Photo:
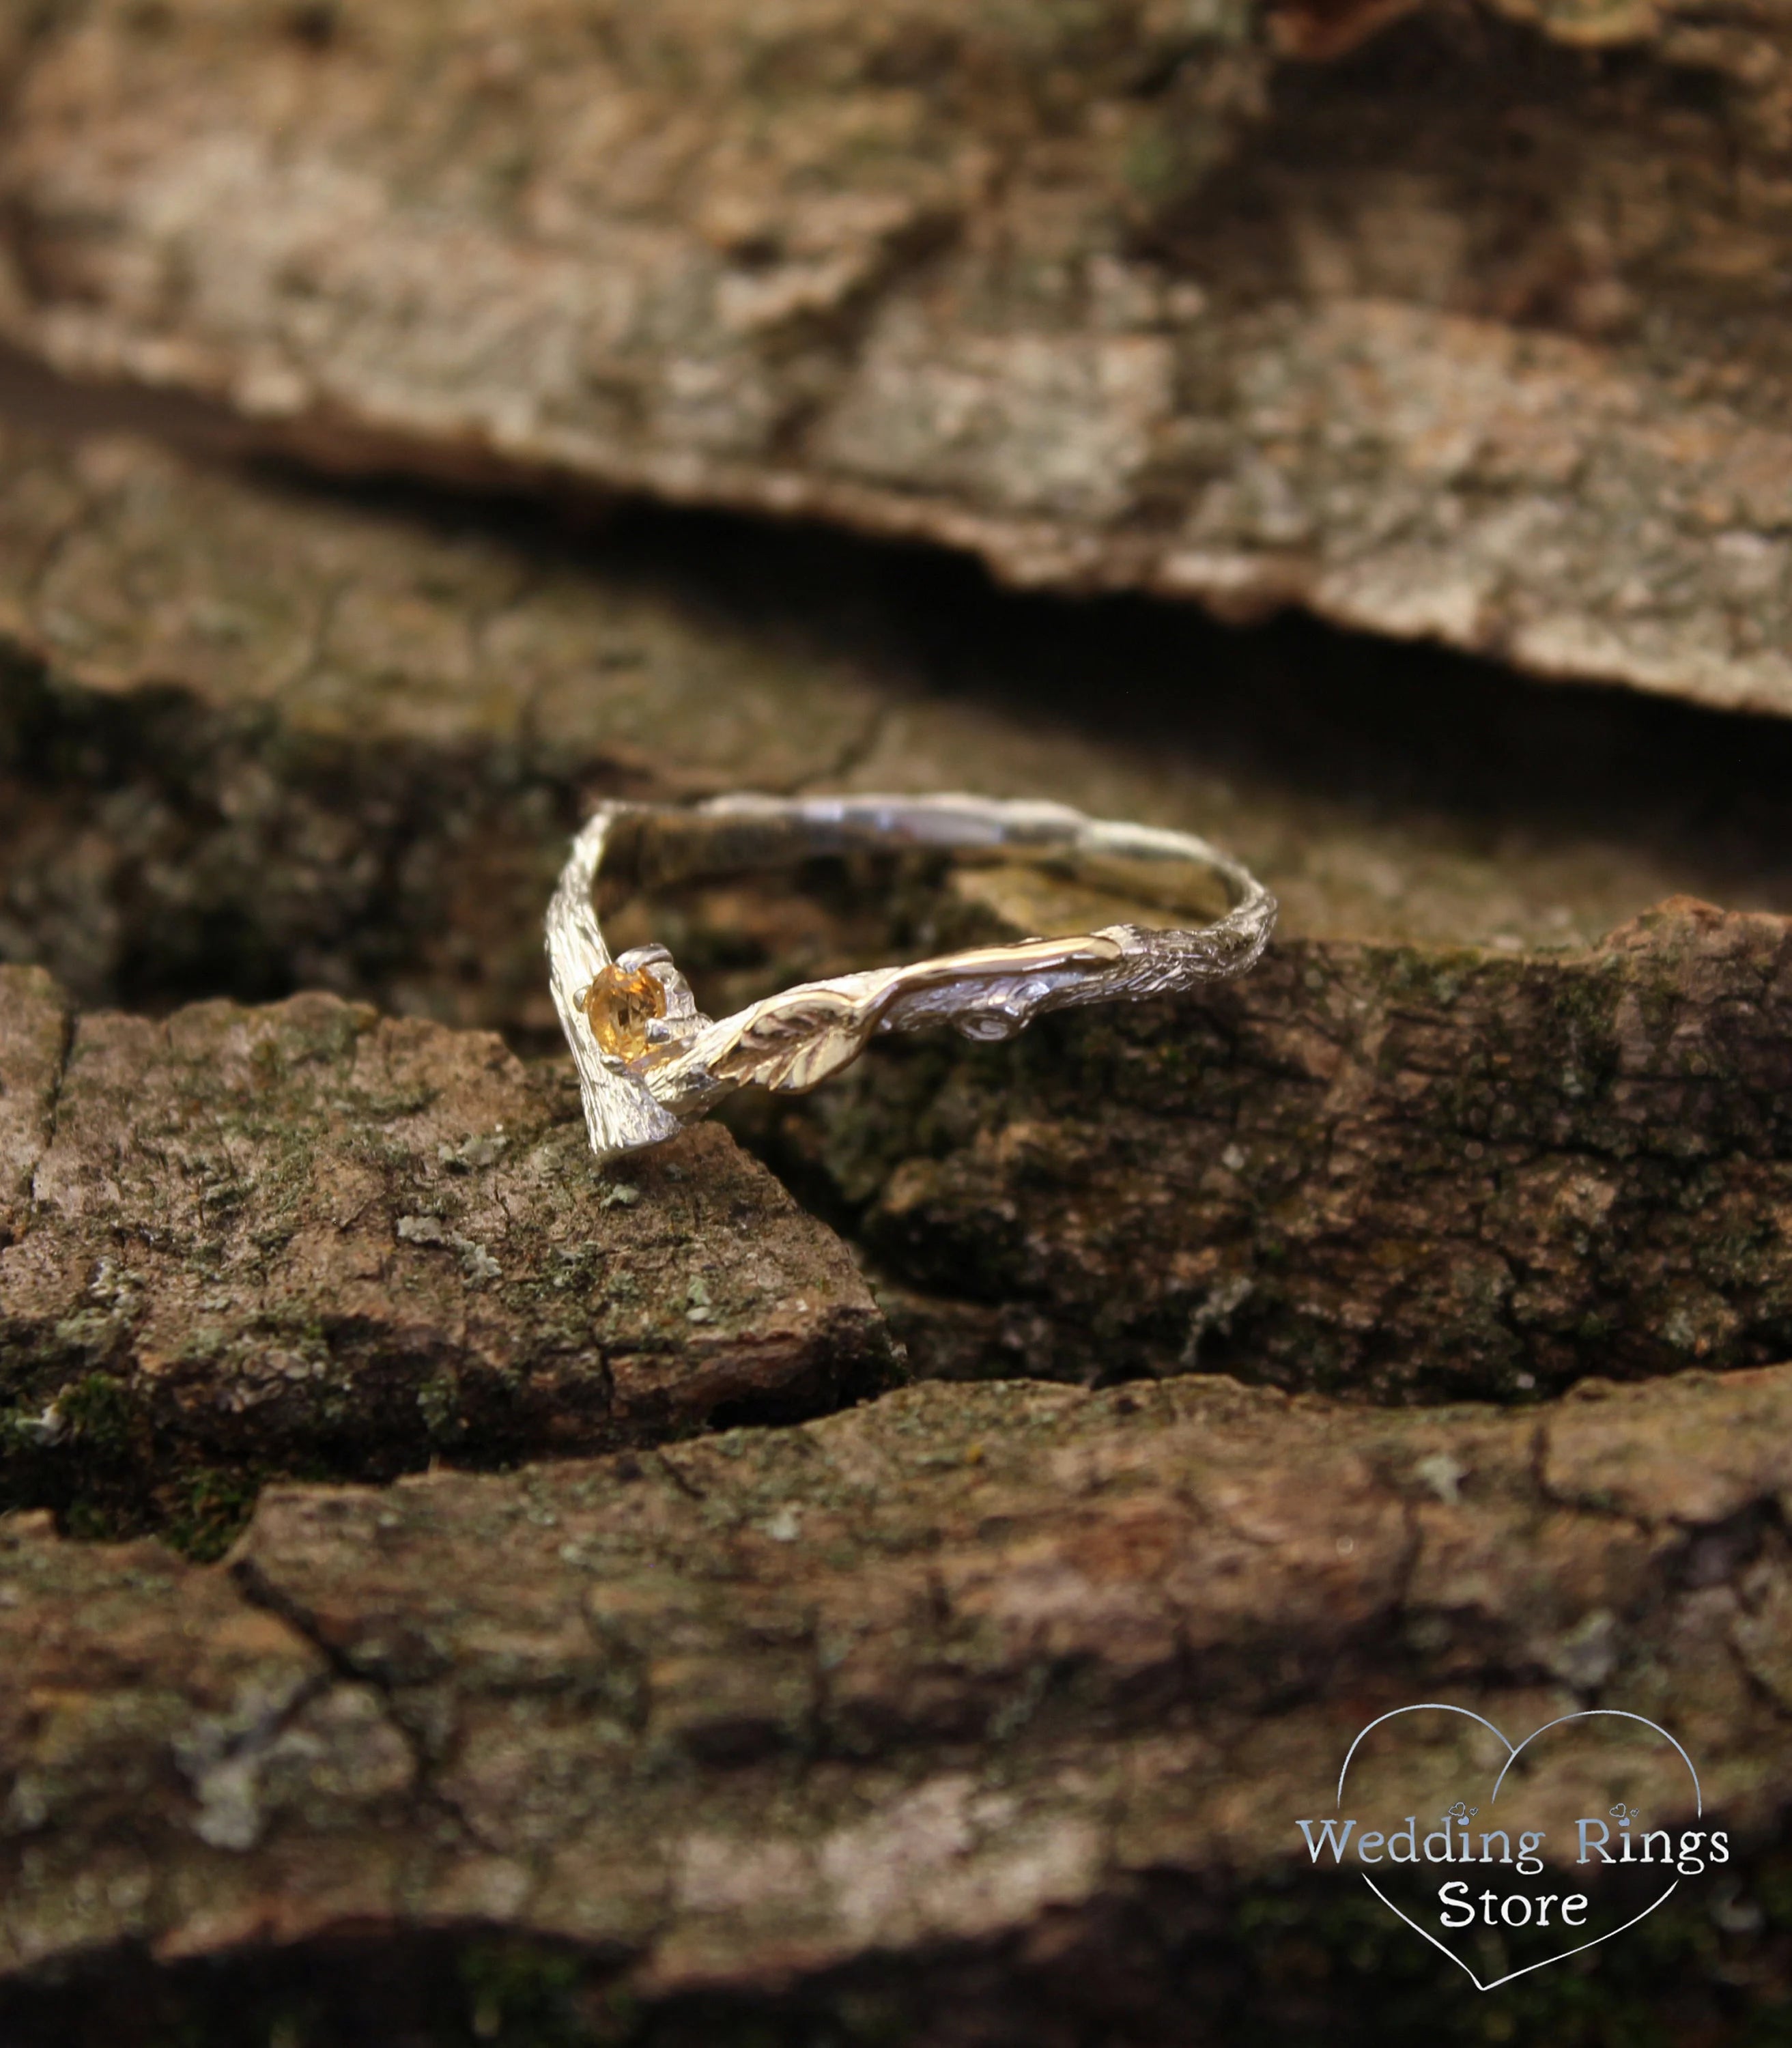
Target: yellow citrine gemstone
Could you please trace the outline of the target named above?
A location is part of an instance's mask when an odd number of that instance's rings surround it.
[[[664,1017],[666,1010],[665,990],[644,968],[625,971],[612,963],[602,969],[580,999],[596,1042],[605,1053],[628,1061],[639,1057],[650,1049],[646,1028],[649,1020]]]

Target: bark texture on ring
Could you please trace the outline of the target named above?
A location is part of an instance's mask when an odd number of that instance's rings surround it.
[[[961,795],[774,797],[742,793],[685,807],[616,801],[603,805],[577,836],[546,917],[546,944],[554,1001],[577,1066],[592,1148],[601,1161],[660,1142],[745,1084],[793,1093],[813,1088],[855,1060],[874,1034],[948,1022],[973,1040],[1008,1038],[1049,1010],[1173,993],[1248,969],[1261,955],[1274,924],[1275,900],[1241,864],[1195,835],[1088,816],[1065,805]],[[1184,867],[1219,876],[1232,906],[1218,921],[1186,929],[1117,924],[1085,934],[975,948],[906,965],[848,974],[797,985],[718,1021],[706,1018],[664,946],[638,946],[611,960],[592,904],[592,888],[607,855],[625,851],[643,880],[669,882],[713,870],[759,867],[817,855],[925,848],[1123,869],[1135,879]]]

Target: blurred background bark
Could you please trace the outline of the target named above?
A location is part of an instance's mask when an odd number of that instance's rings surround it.
[[[1267,10],[1229,0],[1095,0],[1077,6],[611,4],[196,5],[111,0],[23,11],[14,0],[0,329],[64,370],[211,394],[306,453],[467,475],[550,470],[601,487],[838,521],[974,549],[1010,581],[1190,595],[1239,616],[1296,599],[1337,623],[1485,650],[1538,673],[1623,681],[1726,706],[1789,708],[1786,236],[1792,219],[1792,53],[1781,3],[1420,6],[1354,0]]]

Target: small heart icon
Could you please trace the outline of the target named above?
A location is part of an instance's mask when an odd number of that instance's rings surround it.
[[[1487,1992],[1613,1939],[1656,1910],[1690,1874],[1728,1859],[1727,1837],[1668,1826],[1674,1817],[1703,1816],[1697,1771],[1681,1743],[1647,1717],[1616,1708],[1591,1708],[1545,1722],[1516,1744],[1487,1717],[1452,1704],[1424,1701],[1376,1716],[1353,1739],[1338,1776],[1336,1819],[1301,1825],[1317,1863],[1316,1840],[1340,1864],[1353,1863],[1380,1903]],[[1480,1969],[1450,1945],[1474,1941],[1484,1953]],[[1454,1722],[1413,1722],[1424,1716],[1456,1716]]]

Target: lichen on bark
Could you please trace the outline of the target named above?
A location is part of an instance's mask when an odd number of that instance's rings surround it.
[[[227,1566],[184,1565],[152,1545],[71,1545],[29,1517],[0,1530],[10,1687],[0,1754],[14,1786],[1,1977],[86,1953],[255,1965],[270,1936],[298,1951],[376,1926],[394,1953],[445,1926],[555,1944],[591,1986],[588,2018],[671,2012],[698,1996],[761,2000],[789,2026],[845,1973],[899,1965],[923,2006],[955,1986],[960,2038],[1007,2042],[1006,2000],[1034,1997],[1065,1945],[1097,1962],[1124,1927],[1200,1898],[1206,1936],[1135,1953],[1142,2039],[1171,2038],[1169,2011],[1204,1968],[1229,2002],[1278,2003],[1235,1950],[1239,1901],[1284,1899],[1325,1919],[1289,1816],[1316,1810],[1355,1732],[1382,1709],[1438,1693],[1517,1729],[1613,1693],[1671,1727],[1698,1756],[1706,1826],[1728,1826],[1750,1869],[1784,1800],[1786,1550],[1775,1504],[1787,1483],[1787,1370],[1588,1388],[1539,1414],[1354,1410],[1210,1379],[1099,1394],[1041,1387],[915,1387],[824,1421],[502,1475],[429,1474],[386,1488],[285,1487],[266,1495]],[[1407,1757],[1414,1798],[1449,1780],[1468,1752],[1429,1740]],[[1448,2003],[1449,1966],[1414,1947],[1401,1996]],[[1763,1992],[1785,1960],[1770,1935],[1732,1950]],[[1359,1966],[1321,1948],[1311,1980],[1346,1988]],[[1573,1764],[1551,1800],[1584,1801],[1600,1764]],[[1085,2029],[1112,1993],[1102,1976],[1072,2006]]]
[[[1049,1021],[999,1054],[947,1045],[904,1049],[768,1120],[758,1141],[854,1224],[886,1283],[884,1297],[920,1371],[1095,1378],[1211,1369],[1378,1398],[1535,1398],[1588,1371],[1626,1376],[1777,1360],[1792,1347],[1792,1296],[1779,1223],[1788,1192],[1789,929],[1784,918],[1732,917],[1682,899],[1614,934],[1596,952],[1526,961],[1496,954],[1283,943],[1251,978],[1149,1010]]]
[[[0,1255],[0,1488],[12,1504],[54,1505],[90,1531],[156,1521],[203,1547],[226,1537],[268,1472],[391,1473],[443,1457],[474,1464],[679,1436],[718,1418],[813,1413],[886,1385],[896,1367],[888,1336],[844,1248],[715,1127],[696,1131],[639,1163],[599,1176],[565,1074],[528,1070],[491,1036],[387,1019],[322,995],[253,1010],[221,1003],[187,1007],[161,1022],[104,1014],[79,1019],[61,1061],[62,1007],[41,975],[0,968],[10,1049],[49,1049],[30,1188]]]
[[[1683,1736],[1739,1854],[1728,1883],[1650,1922],[1620,1982],[1576,1964],[1510,2008],[1542,2039],[1662,2027],[1705,2042],[1787,1996],[1788,1427],[1788,967],[1784,724],[1743,723],[1296,630],[1235,640],[1162,607],[1002,599],[955,566],[696,518],[335,491],[92,435],[62,444],[1,429],[0,1371],[0,2035],[64,2042],[337,2037],[1018,2044],[1444,2033],[1467,2023],[1447,1966],[1302,1875],[1290,1832],[1369,1714],[1442,1695],[1512,1728],[1619,1700]],[[843,7],[246,6],[0,8],[0,327],[72,371],[223,400],[208,436],[483,483],[598,486],[931,537],[1027,584],[1191,595],[1235,616],[1294,600],[1341,622],[1497,652],[1515,665],[1785,713],[1786,52],[1772,11],[1679,6]],[[874,1264],[874,1279],[716,1125],[598,1178],[544,1000],[537,920],[568,832],[597,793],[681,796],[740,785],[990,789],[1210,831],[1282,894],[1283,937],[1257,976],[1199,999],[1050,1022],[999,1051],[921,1040],[735,1126]],[[950,882],[927,870],[717,888],[630,910],[725,998],[856,958],[1078,918],[1090,899],[997,871]]]
[[[1209,999],[1058,1021],[995,1052],[936,1038],[888,1046],[788,1112],[751,1104],[735,1127],[867,1247],[917,1370],[1096,1376],[1219,1368],[1381,1398],[1535,1395],[1579,1375],[1769,1360],[1786,1342],[1786,1260],[1776,1233],[1785,1158],[1771,1049],[1784,1025],[1777,920],[1683,911],[1600,943],[1607,926],[1687,880],[1732,903],[1781,902],[1782,728],[1752,727],[1744,753],[1693,714],[1632,704],[1484,690],[1474,747],[1422,714],[1430,681],[1359,678],[1351,720],[1273,661],[1133,616],[1039,620],[984,594],[960,612],[970,645],[902,648],[912,589],[882,564],[729,538],[742,567],[693,579],[651,537],[614,528],[574,550],[561,529],[481,507],[444,525],[110,440],[60,444],[16,432],[1,498],[0,622],[13,651],[1,683],[0,946],[56,967],[87,1003],[168,1006],[208,983],[251,999],[313,983],[553,1048],[537,924],[570,826],[594,793],[979,785],[1208,830],[1243,852],[1285,898],[1282,937],[1255,976]],[[621,913],[619,936],[669,938],[717,1014],[797,979],[1005,932],[1132,913],[984,874],[949,887],[921,875],[886,898],[844,879],[712,892]],[[1158,722],[1194,654],[1235,665],[1202,723]],[[798,634],[740,595],[771,568],[814,595],[821,622]],[[1036,661],[1059,677],[1052,715],[1019,714],[1012,692]],[[1136,711],[1103,683],[1117,658],[1138,677]],[[60,1027],[43,1010],[28,1044],[41,1069]],[[1525,764],[1542,747],[1582,764],[1553,778]],[[930,695],[910,672],[925,657],[959,686]],[[7,1128],[40,1127],[29,1089]]]

